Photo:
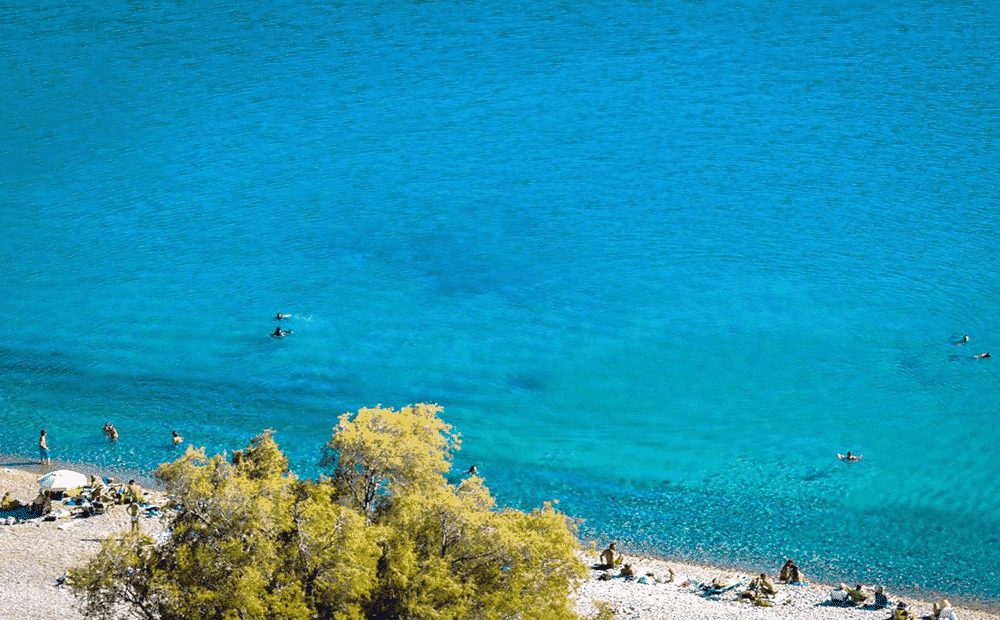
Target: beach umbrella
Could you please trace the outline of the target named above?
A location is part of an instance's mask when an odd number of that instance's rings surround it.
[[[88,485],[88,479],[84,474],[69,470],[56,470],[45,475],[39,478],[38,482],[40,489],[61,490],[67,490]]]

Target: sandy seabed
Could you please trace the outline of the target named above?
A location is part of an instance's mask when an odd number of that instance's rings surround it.
[[[680,620],[789,620],[793,619],[828,620],[882,620],[890,617],[891,608],[878,610],[862,607],[846,607],[830,602],[831,585],[819,584],[796,586],[778,585],[779,592],[772,607],[759,607],[738,599],[742,586],[716,596],[708,596],[696,586],[717,579],[748,584],[753,575],[723,568],[665,561],[654,558],[629,556],[626,549],[625,561],[631,564],[637,579],[628,581],[620,577],[601,580],[602,571],[590,570],[587,578],[575,594],[576,608],[583,618],[595,616],[598,611],[597,602],[607,602],[619,620],[675,619]],[[96,553],[104,539],[122,535],[131,525],[123,506],[114,506],[107,514],[85,518],[61,518],[54,521],[29,521],[12,525],[0,525],[0,620],[72,620],[84,618],[77,609],[77,600],[67,587],[58,585],[58,580],[67,570],[84,562]],[[21,469],[0,465],[0,492],[10,491],[12,496],[29,501],[37,495],[37,479],[42,472],[38,466]],[[955,608],[959,620],[1000,620],[998,613]],[[904,599],[917,618],[931,616],[930,602]],[[154,518],[141,518],[143,532],[155,534],[163,530],[162,521]],[[641,583],[638,578],[650,573],[661,579],[669,579],[672,569],[673,581],[666,583]],[[164,497],[155,490],[150,492],[151,503],[155,505]],[[582,560],[588,564],[596,563],[596,556],[582,554]],[[901,599],[888,592],[893,605]]]

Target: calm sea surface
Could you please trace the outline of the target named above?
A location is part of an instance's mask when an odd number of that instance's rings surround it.
[[[0,12],[0,314],[0,451],[32,456],[42,427],[57,458],[148,471],[175,457],[170,431],[212,452],[242,448],[255,433],[271,427],[298,472],[310,477],[338,414],[365,406],[436,402],[464,439],[455,470],[476,464],[502,503],[527,509],[555,497],[564,511],[583,520],[583,540],[619,539],[624,549],[771,571],[793,556],[811,579],[884,583],[897,593],[939,593],[989,605],[1000,601],[1000,462],[996,360],[971,356],[1000,348],[998,246],[998,24],[995,4],[986,2],[395,2],[78,3],[16,2]],[[111,419],[123,438],[110,446],[100,432]],[[279,310],[292,337],[270,339]],[[857,465],[836,461],[847,449],[865,456]]]

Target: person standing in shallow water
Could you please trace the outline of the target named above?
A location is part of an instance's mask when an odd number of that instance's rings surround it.
[[[39,444],[39,448],[41,464],[46,466],[50,464],[50,455],[46,440],[46,430],[42,429],[40,433]]]

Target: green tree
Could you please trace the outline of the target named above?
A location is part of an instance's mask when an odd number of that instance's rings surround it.
[[[341,416],[330,441],[325,445],[320,465],[333,473],[333,481],[342,500],[365,515],[370,523],[374,520],[376,511],[393,497],[412,491],[423,491],[442,485],[444,474],[450,469],[451,451],[460,448],[460,439],[437,415],[443,409],[436,405],[419,404],[396,411],[386,408],[364,408],[355,414],[347,413]]]
[[[587,572],[576,556],[575,524],[548,504],[529,513],[498,508],[481,478],[472,476],[453,486],[445,477],[461,439],[438,416],[439,406],[417,405],[396,411],[379,407],[342,416],[323,452],[322,465],[332,475],[316,481],[298,481],[268,430],[230,459],[191,449],[177,461],[162,465],[156,472],[181,508],[169,513],[166,540],[157,545],[149,538],[135,534],[107,542],[89,563],[73,571],[72,583],[87,617],[164,619],[299,618],[434,620],[575,618],[568,598],[572,587]]]

